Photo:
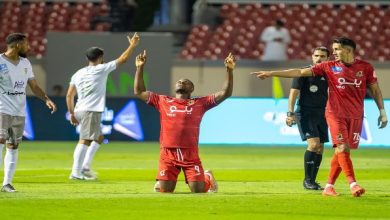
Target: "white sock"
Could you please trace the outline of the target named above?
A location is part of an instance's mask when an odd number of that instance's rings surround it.
[[[325,188],[331,187],[335,187],[334,186],[333,184],[326,184]]]
[[[99,148],[100,146],[101,145],[94,141],[93,141],[88,148],[83,164],[82,168],[85,169],[89,170],[91,166],[94,156],[96,152]]]
[[[4,144],[0,144],[0,169],[3,162],[2,159],[2,153],[3,155],[2,151],[3,153]]]
[[[84,160],[87,149],[87,145],[81,144],[77,144],[77,145],[74,152],[73,159],[74,159],[72,169],[72,175],[75,176],[80,176],[81,174],[82,164]]]
[[[350,189],[351,189],[356,185],[358,185],[357,182],[353,182],[351,183],[350,184]]]
[[[18,158],[18,149],[11,149],[7,148],[6,151],[6,153],[4,159],[4,175],[3,186],[9,184],[13,183],[12,182],[15,171]]]

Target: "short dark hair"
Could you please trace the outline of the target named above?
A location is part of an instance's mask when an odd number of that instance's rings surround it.
[[[313,53],[318,50],[319,51],[327,52],[326,53],[327,57],[331,56],[330,55],[330,52],[327,47],[323,46],[320,46],[315,48],[312,50],[312,54]]]
[[[6,38],[6,44],[9,45],[13,44],[14,43],[18,43],[26,39],[28,37],[24,34],[20,33],[13,33],[9,34]]]
[[[284,22],[280,19],[277,19],[275,22],[276,25],[282,27],[284,26]]]
[[[356,48],[356,44],[352,39],[345,37],[337,37],[339,38],[335,38],[333,41],[333,43],[337,43],[342,45],[343,46],[349,46],[353,48],[354,51]]]
[[[88,49],[87,48],[86,55],[86,56],[88,60],[94,62],[92,61],[96,61],[99,58],[104,55],[104,50],[98,47],[92,47]]]

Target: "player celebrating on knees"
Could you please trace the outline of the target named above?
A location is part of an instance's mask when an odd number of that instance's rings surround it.
[[[3,148],[7,141],[7,147],[4,162],[4,179],[1,192],[14,192],[16,191],[12,184],[18,158],[18,145],[22,140],[25,122],[26,104],[26,88],[28,84],[34,94],[46,103],[47,107],[52,110],[52,113],[56,111],[56,105],[47,97],[45,93],[38,85],[34,77],[31,64],[25,56],[29,49],[29,44],[26,35],[19,33],[12,33],[6,39],[7,49],[5,53],[0,54],[0,127],[0,165],[2,161],[1,157]]]
[[[233,85],[233,71],[235,67],[235,57],[230,53],[225,60],[226,77],[222,90],[214,94],[198,98],[192,98],[191,94],[194,90],[194,85],[189,79],[181,79],[176,82],[175,89],[176,95],[173,97],[157,94],[146,90],[143,78],[143,70],[146,59],[146,51],[136,57],[136,71],[134,85],[134,91],[135,95],[148,104],[154,106],[160,113],[161,130],[160,133],[160,153],[159,168],[157,176],[160,187],[160,192],[173,192],[176,186],[177,178],[182,169],[191,192],[195,193],[212,192],[217,192],[218,187],[211,171],[204,171],[198,153],[198,147],[199,131],[201,120],[205,112],[214,107],[232,95]]]
[[[365,189],[357,184],[352,163],[350,156],[350,149],[357,149],[359,143],[363,120],[364,98],[368,87],[376,103],[379,110],[378,127],[383,129],[388,123],[382,96],[373,67],[369,63],[355,58],[354,53],[356,46],[354,41],[345,37],[341,37],[333,40],[332,48],[335,60],[317,64],[310,68],[300,69],[293,69],[281,71],[262,71],[251,73],[262,79],[274,76],[284,77],[321,76],[326,77],[329,86],[328,99],[326,109],[326,117],[330,130],[335,153],[332,159],[328,181],[322,194],[325,196],[337,196],[334,185],[341,171],[343,171],[350,185],[351,194],[356,197],[360,196],[365,193]]]
[[[70,116],[70,123],[75,126],[80,124],[80,138],[74,152],[73,159],[74,159],[70,179],[81,180],[92,180],[97,178],[96,173],[91,170],[91,164],[94,156],[104,138],[102,134],[100,125],[101,121],[101,115],[105,108],[105,102],[106,84],[109,73],[115,70],[117,66],[125,63],[138,43],[140,38],[136,32],[131,39],[128,35],[129,46],[117,59],[107,63],[103,63],[103,57],[104,53],[101,48],[95,47],[90,48],[86,51],[86,55],[89,65],[79,70],[72,76],[66,98],[67,105]],[[74,98],[77,93],[78,97],[76,105],[74,107]]]
[[[316,177],[322,160],[322,156],[324,149],[324,143],[329,141],[328,134],[328,128],[325,116],[325,108],[327,100],[327,94],[328,86],[324,76],[318,76],[316,77],[305,77],[293,78],[292,87],[290,90],[286,123],[288,126],[292,126],[296,122],[298,126],[301,137],[303,141],[307,141],[307,149],[304,155],[304,163],[305,177],[303,183],[303,188],[310,190],[321,190],[322,188],[316,181]],[[313,50],[312,59],[314,65],[321,62],[329,60],[330,52],[326,47],[318,47]],[[296,111],[294,114],[294,106],[299,95],[299,98]]]

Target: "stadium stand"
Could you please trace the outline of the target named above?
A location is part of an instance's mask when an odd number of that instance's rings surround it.
[[[259,36],[263,29],[276,19],[283,19],[292,37],[292,42],[289,46],[288,53],[290,59],[309,59],[312,48],[322,45],[329,45],[331,39],[335,36],[348,36],[356,40],[359,47],[357,51],[359,58],[382,61],[390,60],[390,42],[385,39],[390,32],[390,10],[388,6],[374,5],[361,5],[347,4],[343,5],[321,4],[316,5],[300,4],[250,4],[246,5],[230,4],[221,5],[220,12],[224,22],[213,31],[205,25],[197,25],[192,28],[180,55],[181,59],[223,59],[230,50],[240,58],[249,59],[260,59],[264,46],[259,40]]]
[[[97,16],[107,16],[109,9],[108,1],[104,1],[100,3],[82,2],[71,3],[65,2],[33,2],[11,1],[0,2],[0,49],[3,51],[6,47],[4,43],[6,36],[13,32],[20,32],[27,33],[29,37],[31,49],[29,55],[40,57],[44,55],[46,40],[45,36],[47,31],[79,31],[83,32],[90,31],[109,31],[111,24],[106,22],[101,22],[97,24],[92,29],[91,24],[92,19]]]

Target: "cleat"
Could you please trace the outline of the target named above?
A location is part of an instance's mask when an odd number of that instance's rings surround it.
[[[7,184],[5,185],[1,188],[1,192],[5,192],[12,193],[17,192],[17,191],[11,184]]]
[[[304,189],[309,190],[317,190],[317,187],[308,180],[304,180],[303,183],[303,185]]]
[[[216,180],[215,179],[211,170],[206,170],[204,173],[205,175],[209,177],[211,184],[209,189],[208,192],[213,193],[219,192],[218,191],[218,185]]]
[[[359,197],[365,193],[365,189],[359,186],[360,185],[356,185],[352,187],[351,190],[351,194],[355,197]]]
[[[86,180],[95,180],[97,179],[97,175],[96,172],[93,171],[89,169],[82,169],[81,174],[84,178]]]
[[[80,175],[73,175],[72,173],[69,177],[69,179],[74,180],[85,180],[84,176]]]
[[[324,189],[319,183],[315,182],[312,184],[316,187],[315,190],[324,190]]]
[[[322,195],[325,196],[337,196],[340,194],[336,193],[336,192],[334,188],[335,187],[330,186],[328,187],[327,187],[323,190]]]
[[[161,182],[157,181],[154,186],[154,190],[153,188],[154,192],[160,192],[161,188],[160,187],[160,183]]]

